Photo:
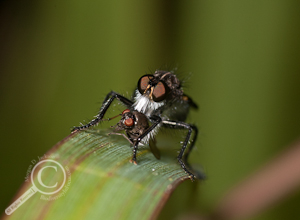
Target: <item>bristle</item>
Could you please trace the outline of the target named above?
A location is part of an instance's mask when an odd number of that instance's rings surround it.
[[[147,115],[149,117],[152,112],[165,104],[164,102],[155,102],[151,100],[147,97],[141,94],[140,93],[137,89],[136,91],[135,102],[133,105],[134,109],[137,111]]]

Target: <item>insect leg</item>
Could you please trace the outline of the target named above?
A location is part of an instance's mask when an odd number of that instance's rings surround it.
[[[125,134],[121,133],[111,132],[112,133],[108,133],[108,135],[118,135],[123,136],[128,142],[129,140],[129,143],[133,145],[133,143]]]
[[[150,119],[153,123],[144,133],[139,136],[134,144],[133,151],[133,156],[131,160],[129,161],[132,163],[137,164],[136,160],[136,156],[138,148],[138,146],[142,139],[148,135],[151,131],[153,131],[158,124],[161,123],[162,119],[158,116],[151,116]]]
[[[203,179],[204,175],[199,173],[195,176],[190,170],[189,172],[190,166],[187,160],[190,153],[194,146],[195,142],[197,138],[198,130],[196,126],[184,122],[164,120],[162,122],[165,127],[173,128],[178,129],[185,128],[183,129],[188,129],[188,132],[181,149],[177,157],[178,160],[181,166],[185,172],[189,175],[192,180],[197,176],[198,178]],[[186,147],[189,143],[193,131],[195,132],[194,136],[191,141],[189,148]]]
[[[102,104],[102,105],[98,114],[95,118],[85,125],[79,126],[80,127],[75,127],[72,129],[72,133],[73,132],[80,130],[86,129],[99,123],[103,118],[106,112],[110,106],[114,99],[118,99],[120,101],[128,107],[129,107],[130,109],[133,104],[133,102],[132,101],[117,93],[113,91],[109,92],[111,93],[108,93]]]

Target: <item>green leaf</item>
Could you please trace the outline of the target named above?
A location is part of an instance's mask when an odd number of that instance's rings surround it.
[[[70,135],[56,145],[46,154],[44,159],[52,159],[60,163],[66,171],[66,181],[62,190],[52,195],[47,195],[37,192],[10,215],[7,215],[5,219],[128,219],[132,220],[137,219],[152,219],[156,217],[170,195],[177,185],[188,178],[174,157],[163,154],[160,160],[156,159],[150,151],[149,146],[143,146],[139,148],[137,159],[138,165],[128,163],[132,156],[132,151],[129,144],[123,137],[117,136],[108,136],[107,132],[98,130],[90,130],[86,131],[81,131]],[[53,181],[55,175],[57,175],[57,171],[48,168],[43,170],[41,178],[46,186],[52,186],[57,180]],[[18,198],[33,186],[32,182],[28,180],[22,187],[13,201]],[[38,175],[35,171],[33,177],[33,182],[36,184],[38,180]],[[36,169],[41,171],[41,167]]]

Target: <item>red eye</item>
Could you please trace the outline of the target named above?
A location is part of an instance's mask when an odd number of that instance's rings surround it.
[[[154,77],[151,75],[146,75],[142,76],[139,80],[138,85],[138,89],[140,93],[144,93],[147,88],[149,84],[149,81]]]
[[[153,91],[153,99],[156,103],[157,102],[163,101],[166,97],[168,87],[166,87],[164,83],[160,82],[156,85],[156,86]]]
[[[125,109],[122,113],[122,115],[129,112],[131,111],[129,109]]]
[[[125,120],[124,123],[125,125],[129,127],[133,126],[134,122],[132,118],[129,118]]]

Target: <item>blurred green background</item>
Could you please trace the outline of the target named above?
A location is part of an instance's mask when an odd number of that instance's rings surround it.
[[[168,203],[163,215],[173,218],[191,210],[206,213],[212,208],[226,191],[270,160],[300,135],[300,103],[299,99],[300,89],[300,2],[292,0],[280,1],[95,1],[33,1],[6,1],[0,2],[0,105],[1,127],[0,133],[1,147],[0,169],[1,183],[1,213],[10,203],[12,198],[24,180],[30,161],[41,156],[55,144],[69,134],[72,126],[79,125],[80,121],[90,119],[96,114],[105,95],[112,90],[125,94],[131,93],[141,75],[166,65],[178,67],[183,76],[191,75],[186,91],[200,106],[200,111],[190,113],[189,121],[198,125],[201,133],[197,143],[197,148],[191,156],[191,162],[201,164],[209,178],[197,187],[197,194],[193,194],[194,207],[189,208],[179,202],[194,185],[188,181],[179,187]],[[300,191],[254,218],[255,219],[294,219],[298,214]]]

